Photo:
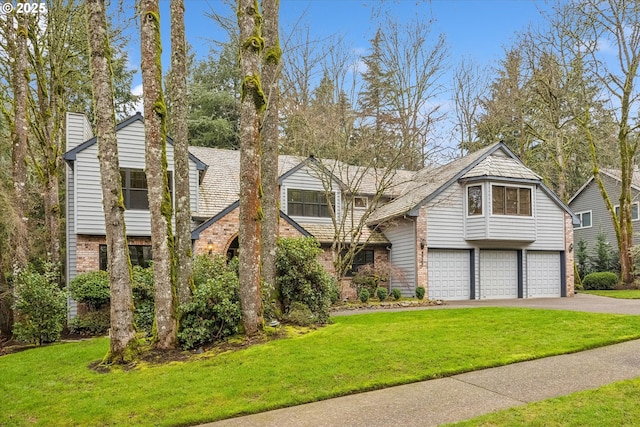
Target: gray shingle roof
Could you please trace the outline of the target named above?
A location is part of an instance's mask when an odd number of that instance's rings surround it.
[[[376,210],[368,220],[368,224],[378,224],[398,216],[404,215],[436,194],[452,182],[460,178],[461,173],[464,173],[482,159],[498,149],[502,145],[498,143],[455,160],[447,164],[437,167],[428,167],[415,173],[410,184],[404,188],[403,193],[394,200]],[[485,169],[489,166],[485,164]],[[521,168],[526,169],[523,165]]]

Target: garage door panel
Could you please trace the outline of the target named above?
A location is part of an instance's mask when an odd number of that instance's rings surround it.
[[[462,300],[470,298],[470,258],[468,250],[438,250],[430,249],[428,252],[428,297],[431,299],[454,300]]]
[[[561,277],[560,252],[527,252],[527,297],[561,297]]]
[[[516,251],[507,251],[485,250],[480,252],[480,292],[481,298],[491,299],[510,298],[518,298],[518,264]]]

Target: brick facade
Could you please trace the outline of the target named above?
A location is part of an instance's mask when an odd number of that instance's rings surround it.
[[[575,295],[574,258],[574,234],[572,218],[569,214],[565,212],[564,215],[565,250],[566,291],[566,296],[571,297]]]
[[[416,269],[416,286],[423,286],[428,296],[428,253],[427,246],[428,248],[427,233],[427,208],[423,205],[419,210],[418,216],[416,219],[416,242],[415,247],[417,252],[416,257],[417,262]]]
[[[76,268],[77,274],[92,271],[99,270],[99,246],[106,244],[106,236],[77,235],[77,242],[76,246],[77,256],[76,260],[77,264]],[[151,245],[150,237],[128,237],[128,245]]]

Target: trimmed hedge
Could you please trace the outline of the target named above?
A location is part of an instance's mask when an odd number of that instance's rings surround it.
[[[617,274],[610,272],[594,272],[596,273],[591,273],[585,276],[582,282],[583,286],[585,290],[610,290],[614,289],[618,285],[619,281]]]

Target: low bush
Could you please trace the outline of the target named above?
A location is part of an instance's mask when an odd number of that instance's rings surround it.
[[[361,289],[358,295],[361,302],[363,303],[367,303],[370,297],[370,295],[369,291],[365,288]]]
[[[226,269],[197,286],[190,302],[182,305],[180,309],[182,314],[181,323],[181,328],[178,334],[180,345],[185,349],[191,349],[236,334],[241,317],[239,297],[239,282],[236,273]]]
[[[98,311],[90,311],[74,318],[69,321],[68,328],[70,333],[86,336],[97,336],[106,334],[110,327],[110,316],[109,307]]]
[[[425,288],[421,286],[418,286],[415,291],[416,298],[420,300],[423,300],[425,296]]]
[[[585,290],[611,290],[615,288],[618,284],[619,280],[617,274],[610,272],[595,272],[587,275],[583,278],[582,283]]]
[[[380,286],[382,284],[388,283],[389,279],[389,266],[382,263],[376,264],[367,264],[360,267],[358,269],[353,276],[352,283],[358,293],[361,289],[366,288],[370,295],[375,295],[377,290]]]
[[[31,266],[20,272],[15,280],[15,297],[13,307],[15,311],[15,322],[13,328],[13,332],[17,340],[40,345],[58,340],[63,329],[66,316],[66,294],[57,284],[57,269],[52,263],[45,263],[43,273],[38,272]]]
[[[393,288],[391,292],[391,295],[395,301],[398,301],[402,296],[401,290],[397,288]]]
[[[69,292],[71,297],[78,302],[87,304],[90,310],[98,310],[109,304],[110,298],[109,277],[106,271],[99,270],[97,271],[92,271],[79,274],[69,282]]]
[[[278,240],[278,248],[276,260],[277,275],[276,286],[279,292],[280,301],[284,314],[289,313],[294,302],[300,302],[307,306],[313,314],[315,323],[326,323],[329,317],[329,309],[337,292],[337,286],[335,281],[324,269],[316,258],[322,251],[318,242],[313,238],[283,238]]]
[[[286,320],[291,323],[302,326],[309,326],[314,324],[314,316],[312,312],[309,307],[304,304],[300,302],[293,302],[290,307],[288,313],[285,317]]]
[[[376,295],[381,302],[385,300],[386,299],[388,295],[388,291],[387,289],[382,287],[378,287],[376,290]]]

